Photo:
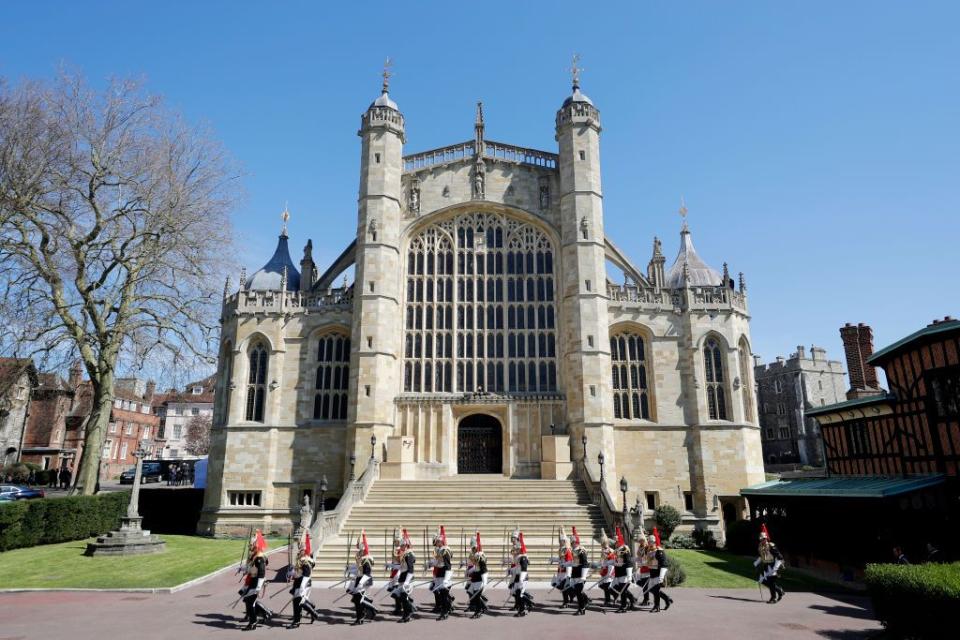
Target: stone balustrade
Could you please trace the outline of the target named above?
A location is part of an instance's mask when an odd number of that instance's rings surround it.
[[[558,154],[491,141],[485,141],[483,145],[483,156],[492,160],[522,164],[551,169],[555,169],[558,164]],[[404,172],[413,172],[431,167],[464,160],[476,156],[476,144],[472,141],[468,141],[403,157]]]
[[[612,303],[622,303],[618,306],[634,306],[644,309],[662,310],[672,308],[679,310],[685,308],[683,290],[656,289],[629,284],[623,285],[607,284],[607,295]],[[747,312],[746,294],[724,286],[706,287],[690,287],[690,308],[706,310],[734,309]]]
[[[553,169],[557,167],[558,159],[557,154],[491,141],[486,141],[484,148],[484,157],[498,160],[518,163]]]
[[[348,287],[331,289],[323,293],[311,293],[307,294],[297,291],[240,291],[227,297],[224,301],[224,313],[291,313],[307,311],[334,310],[348,310],[352,308],[352,289]]]

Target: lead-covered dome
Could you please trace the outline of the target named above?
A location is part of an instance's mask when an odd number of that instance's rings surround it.
[[[665,287],[670,288],[683,288],[687,283],[691,286],[721,286],[723,279],[722,275],[704,262],[697,253],[693,245],[691,233],[685,221],[681,230],[681,238],[680,249],[674,262],[665,275]],[[684,280],[684,265],[686,265],[686,284]]]
[[[247,280],[246,289],[254,291],[280,290],[283,277],[284,267],[286,267],[286,289],[290,291],[297,291],[300,287],[300,274],[290,257],[288,246],[288,238],[285,231],[279,237],[278,243],[273,255],[267,263]]]

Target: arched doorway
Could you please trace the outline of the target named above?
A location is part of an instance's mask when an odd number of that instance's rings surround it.
[[[492,416],[484,414],[475,414],[466,417],[460,421],[458,428],[458,456],[458,474],[497,474],[502,473],[502,429],[499,420]]]

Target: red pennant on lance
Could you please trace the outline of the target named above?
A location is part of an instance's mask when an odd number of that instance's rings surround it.
[[[659,531],[657,527],[654,527],[653,532],[654,537],[656,546],[659,547],[661,546],[661,537]]]
[[[763,534],[769,542],[771,540],[769,532],[765,523],[761,523],[761,534]]]
[[[520,549],[520,553],[522,554],[526,554],[527,553],[527,549],[524,540],[522,530],[519,534]]]
[[[312,546],[310,533],[306,531],[305,535],[304,550],[304,554],[308,556],[312,555]]]
[[[477,552],[482,551],[482,545],[481,541],[480,532],[478,529],[476,532],[476,540]]]
[[[574,546],[579,547],[580,545],[580,539],[575,526],[573,526],[572,529],[572,534]]]
[[[618,548],[624,546],[625,542],[622,531],[618,525],[615,530],[616,536],[616,543]]]
[[[268,547],[268,545],[262,534],[261,530],[257,529],[255,533],[254,542],[254,546],[256,553],[261,553],[265,551]]]
[[[401,544],[404,548],[408,548],[412,546],[412,542],[411,541],[408,533],[405,527],[402,531],[402,535]]]

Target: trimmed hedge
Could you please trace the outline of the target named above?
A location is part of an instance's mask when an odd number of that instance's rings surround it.
[[[680,585],[686,581],[686,573],[679,559],[676,556],[668,555],[669,567],[665,580],[664,587],[675,587]]]
[[[948,564],[900,565],[890,564],[868,564],[865,573],[865,581],[873,603],[874,613],[893,637],[915,638],[956,638],[957,629],[950,621],[954,619],[960,603],[960,563]]]
[[[120,518],[125,513],[130,496],[129,492],[113,492],[92,496],[78,496],[14,501],[0,504],[0,551],[84,539],[105,533],[118,527]]]

